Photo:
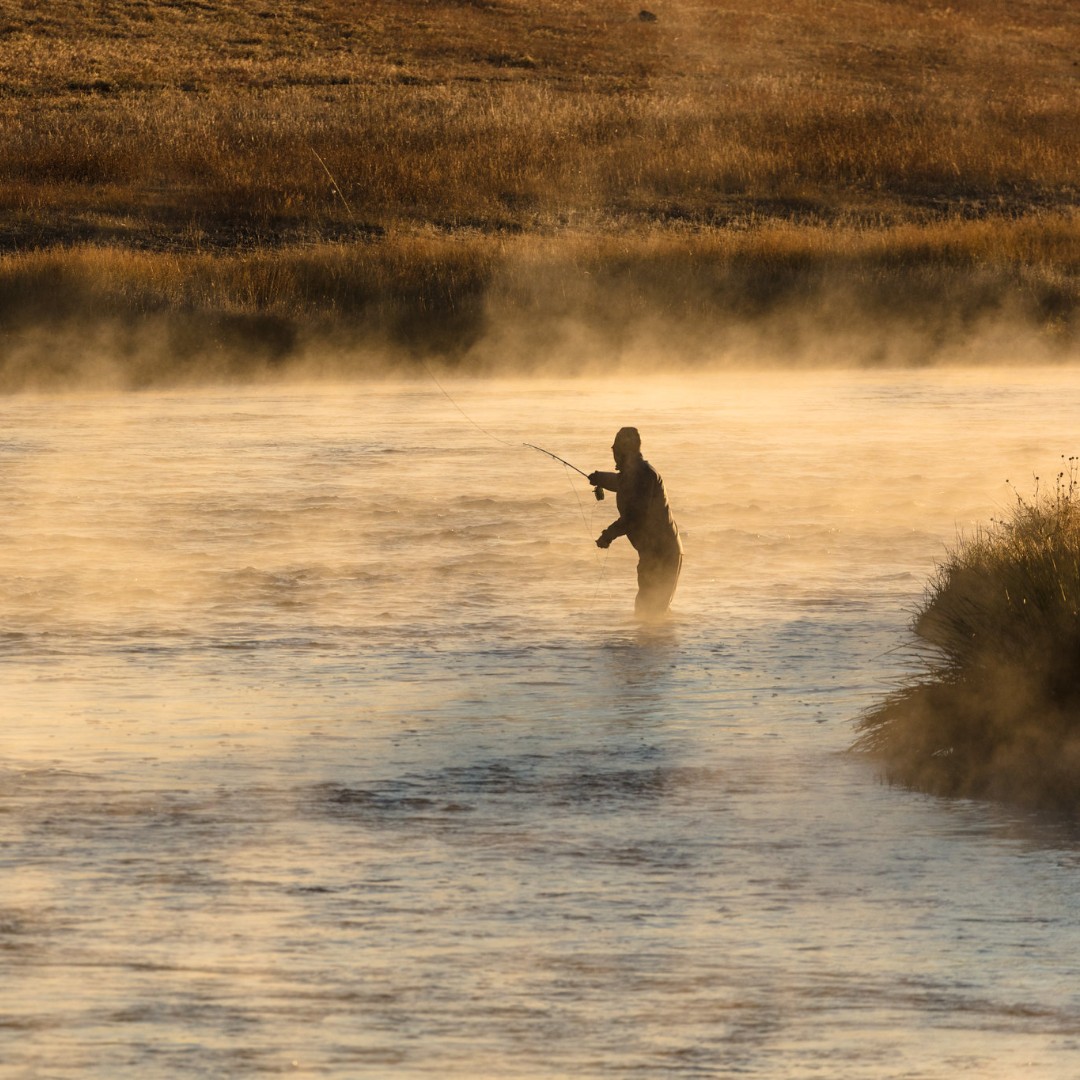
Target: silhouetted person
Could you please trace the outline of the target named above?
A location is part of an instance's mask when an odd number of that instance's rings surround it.
[[[682,548],[677,528],[670,511],[661,477],[642,456],[640,435],[634,427],[624,427],[616,434],[612,449],[617,472],[593,472],[587,477],[590,484],[615,492],[619,518],[605,529],[596,542],[599,548],[608,548],[614,539],[625,535],[638,553],[638,591],[635,603],[636,615],[647,618],[662,615],[669,607],[677,584],[682,563]]]

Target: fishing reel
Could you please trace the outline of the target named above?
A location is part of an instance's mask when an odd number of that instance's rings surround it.
[[[600,502],[604,500],[604,489],[599,486],[595,486],[593,490],[596,501]]]

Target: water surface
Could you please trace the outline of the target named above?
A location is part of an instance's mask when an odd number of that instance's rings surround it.
[[[903,670],[895,646],[945,544],[1009,507],[1009,479],[1026,495],[1077,450],[1080,374],[1038,370],[506,382],[458,380],[414,383],[4,399],[0,404],[0,881],[0,1075],[18,1077],[214,1076],[413,1077],[1062,1077],[1080,1074],[1080,844],[1066,827],[984,804],[935,800],[883,786],[869,763],[848,754],[854,717]],[[520,444],[534,441],[587,470],[608,467],[612,434],[627,422],[642,429],[645,453],[665,477],[687,553],[672,619],[654,627],[633,622],[634,556],[622,541],[603,554],[591,542],[615,515],[577,475]]]

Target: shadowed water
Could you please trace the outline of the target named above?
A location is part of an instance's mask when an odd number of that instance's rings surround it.
[[[55,1077],[300,1075],[318,1077],[1065,1077],[1080,1071],[1080,842],[1068,826],[986,805],[935,800],[882,786],[869,763],[847,754],[854,717],[903,670],[894,649],[943,545],[1009,505],[1008,478],[1025,493],[1075,451],[1080,375],[1059,371],[760,376],[610,381],[448,382],[456,409],[433,382],[0,401],[0,875],[0,1076]],[[645,456],[663,473],[687,552],[672,618],[655,627],[633,623],[634,557],[623,540],[603,554],[591,542],[616,514],[575,474],[520,444],[535,441],[586,470],[610,467],[611,436],[627,422],[642,429]]]

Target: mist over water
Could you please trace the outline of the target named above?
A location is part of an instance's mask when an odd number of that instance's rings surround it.
[[[982,804],[934,800],[881,785],[870,763],[847,754],[854,716],[889,689],[909,612],[946,544],[1003,510],[1037,471],[1047,483],[1076,446],[1080,375],[1067,369],[443,382],[463,416],[432,381],[0,400],[0,671],[0,1076],[171,1076],[748,1077],[1062,1077],[1080,1073],[1080,839],[1064,825]],[[538,443],[586,470],[610,467],[611,437],[625,423],[641,429],[645,455],[663,475],[687,553],[672,618],[652,627],[632,621],[635,557],[623,540],[601,553],[592,541],[615,516],[614,499],[597,504],[582,478],[520,444]]]

